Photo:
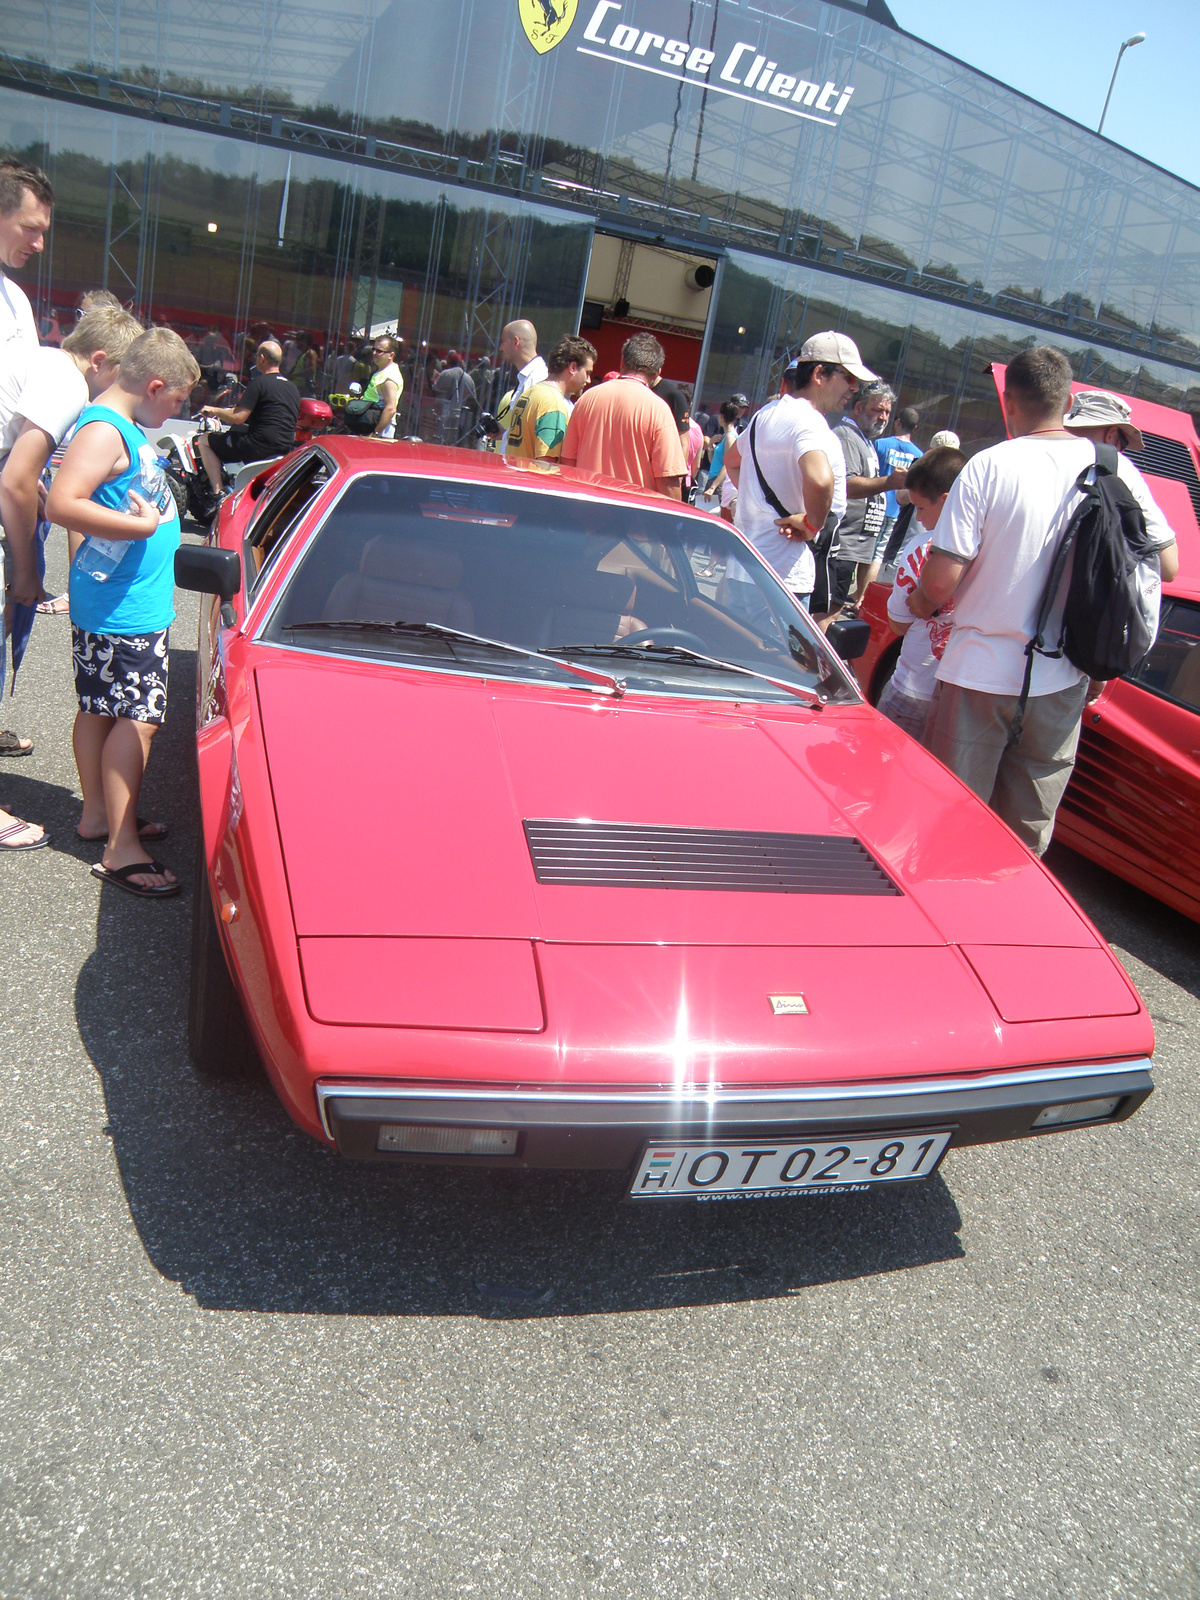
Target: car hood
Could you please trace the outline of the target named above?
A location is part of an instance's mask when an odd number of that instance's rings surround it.
[[[299,936],[526,939],[577,944],[928,946],[951,942],[1028,944],[1032,928],[1043,945],[1095,946],[1097,938],[1075,907],[1003,827],[912,741],[863,705],[752,707],[628,697],[620,702],[583,693],[338,661],[282,652],[256,670],[257,695],[296,930]],[[874,887],[814,893],[547,884],[536,876],[525,824],[579,819],[645,828],[813,835],[844,854],[857,839],[881,871],[867,870]]]

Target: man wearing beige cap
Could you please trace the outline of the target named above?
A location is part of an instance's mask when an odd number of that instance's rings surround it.
[[[871,381],[874,375],[866,368],[852,339],[830,330],[808,338],[783,375],[780,395],[759,409],[747,430],[725,448],[724,465],[738,492],[737,526],[807,606],[819,574],[819,564],[828,565],[836,527],[846,507],[845,458],[826,418],[840,413],[859,383]]]

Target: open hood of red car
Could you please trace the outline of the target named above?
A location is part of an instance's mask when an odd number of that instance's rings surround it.
[[[256,671],[257,692],[296,930],[302,938],[392,937],[524,939],[564,943],[869,947],[930,946],[955,941],[1028,943],[1032,917],[1045,944],[1095,945],[1095,936],[1069,901],[1004,829],[912,741],[864,706],[758,708],[634,698],[611,700],[580,692],[407,671],[291,653],[274,653]],[[536,875],[525,824],[582,820],[641,828],[812,835],[866,870],[821,893],[547,883]]]

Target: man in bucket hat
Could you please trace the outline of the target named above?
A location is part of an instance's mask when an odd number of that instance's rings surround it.
[[[1081,391],[1074,396],[1070,410],[1064,419],[1063,426],[1068,431],[1126,451],[1143,451],[1145,438],[1131,422],[1131,409],[1126,401],[1118,395],[1103,391]]]

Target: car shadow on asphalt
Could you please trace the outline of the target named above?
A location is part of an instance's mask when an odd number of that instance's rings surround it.
[[[145,784],[143,814],[169,820],[172,838],[156,851],[186,884],[178,899],[151,904],[107,887],[100,893],[96,944],[76,983],[79,1032],[102,1081],[113,1148],[134,1224],[153,1266],[206,1308],[332,1315],[475,1315],[504,1318],[587,1314],[754,1300],[796,1294],[819,1284],[961,1259],[959,1211],[942,1178],[899,1192],[723,1205],[624,1203],[624,1175],[349,1163],[293,1126],[262,1075],[234,1082],[208,1082],[192,1073],[186,1046],[191,864],[197,811],[190,710],[195,653],[172,651],[172,688],[182,714],[169,718],[156,742]]]
[[[1044,863],[1095,924],[1106,940],[1133,954],[1164,977],[1200,1000],[1200,961],[1196,960],[1197,930],[1195,922],[1065,846],[1052,842]]]

